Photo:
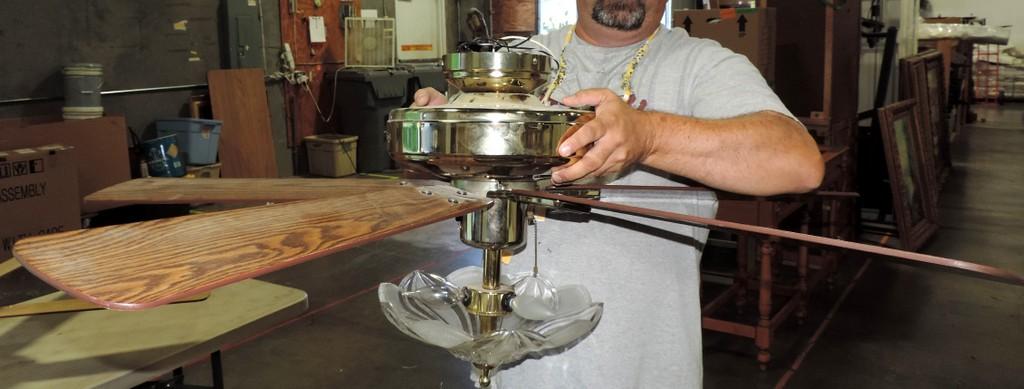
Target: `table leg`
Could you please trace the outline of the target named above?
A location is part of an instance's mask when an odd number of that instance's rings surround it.
[[[773,263],[775,252],[775,243],[770,239],[763,239],[760,246],[761,270],[758,311],[759,311],[759,319],[755,334],[755,343],[759,350],[757,357],[761,370],[766,370],[771,358],[770,348],[772,335],[771,321],[772,315],[772,283]]]
[[[212,353],[211,356],[212,384],[214,389],[223,389],[224,387],[222,362],[221,357],[221,351],[219,350]]]

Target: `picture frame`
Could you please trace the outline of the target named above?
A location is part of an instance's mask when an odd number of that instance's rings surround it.
[[[937,204],[930,194],[934,189],[934,165],[925,162],[927,140],[920,130],[919,117],[915,108],[917,101],[913,99],[907,99],[879,109],[879,121],[893,201],[893,212],[903,248],[915,252],[938,230],[938,215]]]
[[[939,183],[945,182],[950,172],[952,165],[950,145],[951,140],[949,124],[946,106],[946,77],[942,54],[935,50],[930,50],[918,55],[922,58],[926,81],[925,90],[927,97],[927,116],[929,120],[934,142],[936,171]]]
[[[936,133],[935,124],[932,119],[932,107],[924,102],[929,102],[929,88],[927,74],[926,56],[919,55],[900,60],[900,95],[903,100],[912,99],[920,103],[915,105],[914,110],[918,120],[919,129],[922,139],[921,147],[923,163],[933,167],[928,174],[933,175],[930,179],[937,184],[932,186],[930,194],[931,200],[937,203],[941,189],[942,178],[939,173],[939,138]]]

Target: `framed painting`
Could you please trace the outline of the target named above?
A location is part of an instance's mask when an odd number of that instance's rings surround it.
[[[922,140],[921,144],[922,161],[925,165],[933,167],[926,173],[933,176],[928,178],[935,183],[928,194],[931,201],[937,203],[941,189],[939,171],[938,139],[932,118],[932,108],[924,102],[929,102],[929,87],[926,73],[927,69],[924,56],[919,55],[900,60],[900,95],[902,99],[912,99],[920,103],[914,105],[914,113],[917,118],[919,131]]]
[[[920,54],[925,71],[927,100],[920,98],[918,100],[922,106],[927,106],[927,114],[930,122],[934,145],[936,170],[940,183],[945,181],[952,165],[950,151],[950,135],[948,117],[946,107],[946,77],[942,54],[937,51],[933,50]]]
[[[879,109],[880,126],[893,201],[893,212],[903,248],[915,252],[937,231],[937,204],[930,195],[935,184],[934,179],[933,166],[925,162],[927,156],[923,146],[928,139],[923,138],[915,108],[916,100],[905,100]]]

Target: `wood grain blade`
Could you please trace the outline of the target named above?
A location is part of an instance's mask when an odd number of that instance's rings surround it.
[[[74,296],[111,309],[136,310],[153,307],[231,283],[251,278],[421,226],[462,215],[485,207],[488,203],[482,200],[458,195],[448,186],[418,188],[411,185],[345,197],[301,201],[70,232],[29,238],[18,242],[14,248],[15,257],[30,271],[48,283]]]
[[[592,208],[710,228],[722,231],[793,240],[817,246],[836,248],[861,252],[878,256],[883,259],[896,260],[902,263],[923,265],[960,274],[1011,284],[1024,286],[1024,276],[1003,269],[971,262],[888,248],[770,228],[682,214],[642,208],[607,202],[536,191],[513,190],[513,194],[588,206]]]
[[[363,194],[367,192],[393,188],[399,185],[397,180],[358,178],[323,179],[307,178],[282,178],[278,179],[244,178],[196,179],[192,178],[148,178],[128,181],[101,190],[85,197],[86,204],[92,206],[120,206],[138,204],[180,204],[213,203],[228,204],[278,202],[346,196]]]

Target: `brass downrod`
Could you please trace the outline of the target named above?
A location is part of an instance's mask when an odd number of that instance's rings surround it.
[[[482,287],[487,290],[498,290],[500,287],[500,276],[501,254],[501,249],[496,249],[488,248],[484,250],[483,277]]]

